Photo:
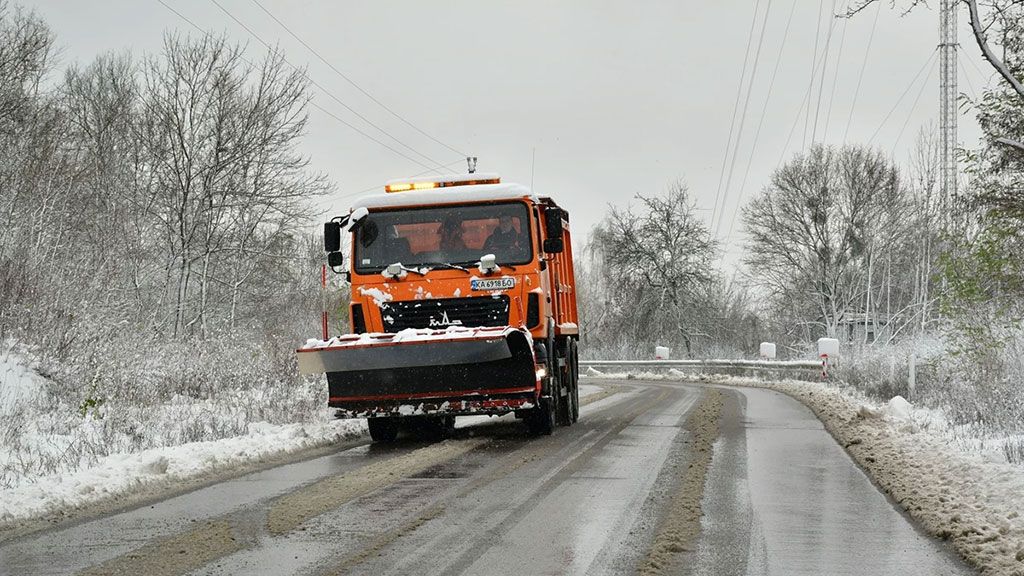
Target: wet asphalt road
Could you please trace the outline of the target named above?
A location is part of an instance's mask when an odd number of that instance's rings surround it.
[[[880,493],[805,407],[781,394],[759,389],[712,388],[671,382],[598,381],[608,389],[582,408],[580,422],[549,437],[528,438],[522,425],[509,418],[471,421],[453,440],[432,444],[410,440],[390,446],[351,443],[328,455],[255,473],[156,503],[0,544],[0,575],[59,574],[634,574],[880,574],[919,575],[972,574],[950,550],[922,533]],[[694,495],[704,512],[690,519],[674,504],[687,488],[683,478],[703,457],[708,464],[702,491]],[[705,411],[719,416],[703,451],[694,425]],[[669,542],[668,556],[651,552],[654,542]],[[687,522],[693,523],[694,537],[680,536]]]

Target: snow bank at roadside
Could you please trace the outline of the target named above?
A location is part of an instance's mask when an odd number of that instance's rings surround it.
[[[265,423],[250,423],[248,434],[215,441],[201,442],[151,449],[129,454],[114,454],[103,458],[94,466],[71,473],[46,476],[0,491],[0,531],[24,521],[66,514],[70,511],[139,492],[172,489],[183,482],[229,473],[243,467],[303,450],[325,446],[364,434],[366,429],[364,420],[352,420],[298,424],[276,425]]]
[[[898,395],[885,404],[873,403],[852,389],[844,389],[832,384],[789,380],[776,381],[720,376],[700,376],[699,380],[713,383],[768,388],[782,392],[802,402],[814,411],[826,428],[872,478],[930,534],[948,541],[969,562],[986,574],[1024,576],[1024,467],[1007,463],[997,451],[972,452],[955,438],[954,431],[937,411],[917,408]],[[626,375],[601,374],[595,371],[588,375],[594,378],[622,378]],[[656,379],[682,379],[669,375],[654,375]],[[633,374],[632,378],[643,379],[650,375]]]

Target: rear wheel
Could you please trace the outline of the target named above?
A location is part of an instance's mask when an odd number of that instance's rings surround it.
[[[530,432],[535,435],[551,435],[556,427],[556,409],[554,400],[556,396],[550,397],[542,397],[537,407],[532,410],[527,422]]]
[[[367,421],[370,436],[373,441],[383,443],[389,443],[394,442],[397,437],[399,428],[397,419],[389,417],[378,417],[374,418],[369,418]]]
[[[578,421],[579,417],[579,391],[578,386],[579,382],[578,357],[578,349],[575,340],[570,340],[568,347],[567,362],[569,378],[569,392],[568,397],[571,398],[570,423],[574,423]]]
[[[561,402],[558,417],[559,424],[565,426],[571,425],[578,420],[579,412],[578,377],[577,350],[575,341],[567,338],[563,351],[562,360],[564,365],[559,371],[559,375],[562,386]]]

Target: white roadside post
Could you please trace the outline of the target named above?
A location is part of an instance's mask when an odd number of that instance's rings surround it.
[[[776,347],[775,343],[769,342],[761,342],[759,349],[760,358],[764,360],[774,360],[776,357]]]
[[[670,348],[662,346],[655,346],[655,360],[666,360],[670,359]]]
[[[819,356],[822,362],[822,379],[827,379],[828,375],[828,369],[831,364],[838,360],[839,354],[839,340],[832,338],[820,338],[817,342]]]

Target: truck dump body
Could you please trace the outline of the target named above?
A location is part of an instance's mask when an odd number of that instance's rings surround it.
[[[350,216],[341,219],[351,230],[351,246],[347,258],[351,287],[350,318],[352,334],[311,342],[297,352],[301,372],[327,374],[330,406],[337,408],[339,417],[385,417],[517,412],[519,416],[559,402],[557,395],[575,394],[575,339],[578,335],[567,214],[549,199],[537,197],[520,185],[497,184],[498,178],[483,175],[440,182],[401,182],[393,193],[368,197],[354,206]],[[336,262],[340,259],[339,244],[327,248]],[[561,419],[571,421],[575,412],[571,409]]]

